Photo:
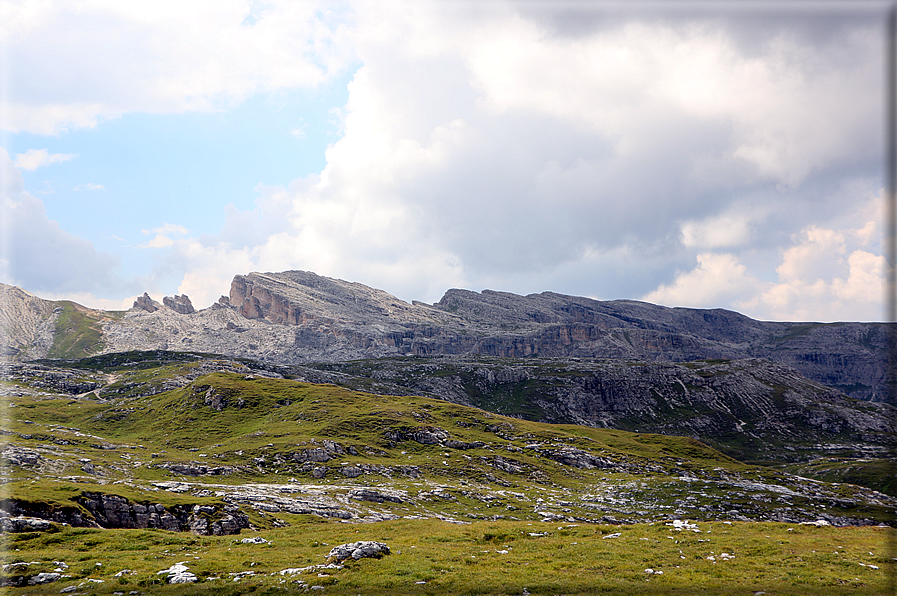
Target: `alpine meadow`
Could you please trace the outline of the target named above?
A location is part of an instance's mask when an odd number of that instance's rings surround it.
[[[681,0],[178,0],[0,0],[0,593],[18,595],[586,596],[599,594],[693,596],[897,595],[897,335],[897,187],[897,7],[893,0]]]

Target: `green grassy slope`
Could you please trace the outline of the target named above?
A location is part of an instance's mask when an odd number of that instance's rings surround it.
[[[243,544],[240,536],[199,536],[155,530],[105,530],[54,525],[51,531],[1,535],[4,565],[3,577],[52,571],[65,561],[64,578],[45,586],[7,589],[12,593],[49,594],[74,586],[79,593],[226,594],[283,594],[319,585],[325,594],[522,594],[662,593],[880,594],[887,565],[886,529],[817,527],[788,523],[738,522],[792,516],[794,521],[823,515],[889,521],[893,504],[857,487],[800,480],[783,472],[741,463],[693,439],[568,425],[541,424],[424,397],[389,397],[246,372],[201,373],[215,363],[199,355],[172,360],[152,354],[98,357],[85,375],[109,375],[108,385],[83,398],[29,390],[25,380],[10,386],[3,416],[5,500],[49,511],[75,510],[90,515],[78,502],[87,492],[119,496],[135,503],[163,503],[168,510],[237,502],[267,544]],[[359,539],[387,542],[393,552],[379,560],[348,562],[344,568],[281,574],[280,570],[323,564],[331,546]],[[330,501],[349,517],[290,513],[290,500]],[[190,586],[169,586],[157,572],[183,560],[201,580]],[[358,500],[359,489],[401,496],[381,503]],[[670,519],[699,519],[699,532],[675,530]],[[305,462],[302,453],[329,449],[327,461]],[[211,475],[178,472],[190,467],[221,470]],[[220,365],[232,371],[244,365],[230,361]],[[576,457],[595,465],[578,468]]]
[[[54,340],[51,348],[48,353],[48,358],[82,358],[102,350],[105,345],[103,338],[102,327],[103,321],[121,317],[123,313],[115,311],[99,311],[88,309],[76,303],[69,301],[58,301],[57,305],[62,308],[55,323]]]
[[[31,563],[26,570],[50,572],[64,561],[68,577],[49,585],[7,589],[10,594],[50,595],[70,586],[83,586],[77,593],[103,595],[122,593],[181,595],[271,595],[320,592],[326,595],[518,595],[599,594],[730,595],[757,594],[808,596],[820,594],[871,595],[887,593],[886,531],[879,528],[820,528],[768,523],[699,524],[700,533],[678,532],[663,524],[626,526],[554,524],[499,521],[459,525],[433,520],[398,520],[371,525],[303,523],[262,533],[270,544],[242,544],[234,537],[203,537],[165,532],[64,528],[52,534],[4,535],[5,563]],[[346,562],[343,568],[280,574],[283,570],[309,567],[324,563],[331,546],[359,540],[378,540],[390,545],[391,553],[382,558]],[[159,571],[183,561],[201,581],[187,585],[166,585]]]

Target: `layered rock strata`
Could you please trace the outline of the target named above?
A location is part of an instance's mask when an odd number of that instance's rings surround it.
[[[152,528],[173,531],[188,531],[198,535],[225,535],[238,534],[240,530],[250,527],[248,517],[235,505],[227,504],[223,507],[210,505],[177,506],[169,509],[158,503],[137,503],[116,495],[85,492],[74,500],[76,505],[51,510],[45,505],[10,500],[5,503],[4,531],[24,531],[18,528],[24,524],[32,528],[35,524],[52,522],[64,523],[77,527],[88,527],[142,529]],[[25,524],[22,519],[32,520]]]
[[[174,297],[163,307],[145,295],[124,316],[108,318],[103,324],[103,353],[136,350],[200,351],[279,364],[296,364],[402,355],[485,355],[505,358],[534,357],[608,358],[660,362],[681,362],[699,359],[765,358],[794,368],[809,378],[863,400],[882,401],[888,397],[885,378],[886,326],[881,323],[786,323],[757,321],[731,311],[670,308],[629,300],[602,301],[547,292],[524,296],[488,290],[480,292],[451,289],[436,304],[408,303],[381,290],[298,270],[279,273],[253,273],[235,276],[228,294],[210,307],[184,315],[193,306],[185,296]],[[30,312],[28,330],[8,325],[8,352],[18,358],[42,356],[53,342],[53,328],[43,323],[53,317],[42,303],[7,290],[6,321],[20,312]]]
[[[180,314],[192,314],[195,310],[188,296],[186,295],[176,295],[172,297],[167,296],[163,298],[163,305]]]

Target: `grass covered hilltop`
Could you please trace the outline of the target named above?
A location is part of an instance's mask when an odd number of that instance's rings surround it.
[[[531,422],[424,397],[391,397],[301,382],[256,363],[200,355],[147,352],[108,355],[67,363],[21,365],[12,369],[3,384],[5,394],[4,431],[3,583],[10,594],[427,594],[880,594],[886,591],[892,556],[887,550],[895,499],[867,488],[812,480],[740,462],[690,438]],[[335,546],[371,540],[389,547],[379,558],[337,559]]]

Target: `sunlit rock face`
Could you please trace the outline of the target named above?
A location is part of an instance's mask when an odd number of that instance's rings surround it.
[[[885,367],[885,323],[789,323],[757,321],[731,311],[670,308],[630,300],[602,301],[547,292],[524,296],[489,290],[478,292],[450,288],[437,304],[407,303],[381,290],[304,271],[289,271],[278,273],[251,273],[234,277],[228,294],[210,307],[195,312],[187,296],[166,297],[164,307],[144,294],[126,314],[102,319],[102,341],[96,344],[98,352],[163,349],[179,351],[201,351],[237,357],[248,357],[281,365],[392,356],[483,355],[507,358],[530,357],[605,358],[653,362],[683,362],[692,360],[762,358],[792,367],[809,378],[860,399],[878,401],[886,400]],[[6,322],[24,320],[27,324],[6,324],[6,353],[19,360],[45,356],[56,339],[57,302],[44,301],[8,286],[2,306]]]
[[[155,301],[145,292],[143,295],[138,297],[133,304],[132,309],[139,309],[147,312],[152,313],[160,309],[162,305],[156,301]]]
[[[172,297],[167,296],[163,298],[163,305],[169,308],[180,314],[192,314],[195,310],[188,296],[186,295],[176,295]]]

